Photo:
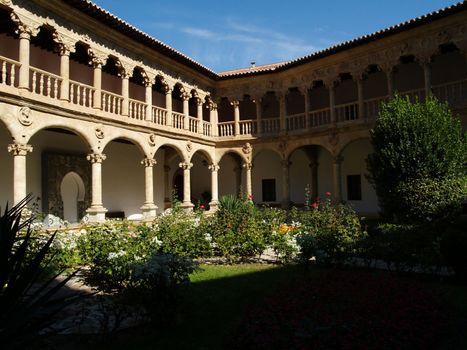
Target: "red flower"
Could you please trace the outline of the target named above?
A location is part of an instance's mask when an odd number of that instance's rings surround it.
[[[310,206],[310,208],[315,209],[319,206],[318,205],[317,203],[312,203]]]
[[[202,203],[199,207],[199,208],[204,210],[205,208],[205,207]]]
[[[330,197],[331,195],[331,191],[330,193],[329,191],[325,193],[326,197]]]
[[[251,194],[248,195],[248,200],[253,200],[253,195]]]

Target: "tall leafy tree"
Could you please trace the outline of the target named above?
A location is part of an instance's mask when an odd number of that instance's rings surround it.
[[[441,103],[431,96],[424,102],[411,103],[408,98],[397,96],[384,105],[375,126],[371,131],[371,140],[374,151],[367,159],[370,180],[376,189],[383,215],[390,219],[402,222],[420,222],[441,219],[454,215],[460,208],[460,204],[467,194],[467,134],[463,132],[459,119],[453,116],[447,105]]]

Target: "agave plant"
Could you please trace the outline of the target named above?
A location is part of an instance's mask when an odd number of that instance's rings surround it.
[[[73,276],[75,272],[57,284],[55,276],[44,279],[47,265],[52,258],[48,253],[50,247],[55,237],[55,233],[43,244],[37,248],[32,248],[35,244],[30,227],[33,217],[22,218],[22,213],[32,196],[28,196],[18,204],[9,209],[7,205],[0,219],[0,345],[22,343],[53,322],[53,316],[72,301],[54,296]]]

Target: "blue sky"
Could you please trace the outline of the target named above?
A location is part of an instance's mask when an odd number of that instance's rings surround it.
[[[238,0],[232,1],[210,0],[94,0],[95,3],[138,28],[211,69],[217,72],[250,66],[250,62],[255,61],[257,65],[284,61],[300,57],[350,39],[379,30],[455,3],[447,0],[268,0]]]

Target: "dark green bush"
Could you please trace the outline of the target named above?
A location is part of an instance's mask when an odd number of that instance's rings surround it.
[[[462,130],[459,119],[453,117],[447,105],[439,103],[435,98],[429,98],[423,103],[411,103],[407,98],[397,97],[384,105],[374,128],[371,132],[371,140],[374,151],[368,158],[368,168],[371,180],[375,187],[384,216],[388,219],[400,222],[424,222],[452,217],[459,212],[461,202],[467,194],[467,136]]]
[[[462,220],[460,218],[455,224],[450,225],[444,234],[441,240],[441,253],[445,262],[452,268],[461,280],[467,280],[467,254],[466,256],[467,248],[467,219]]]

